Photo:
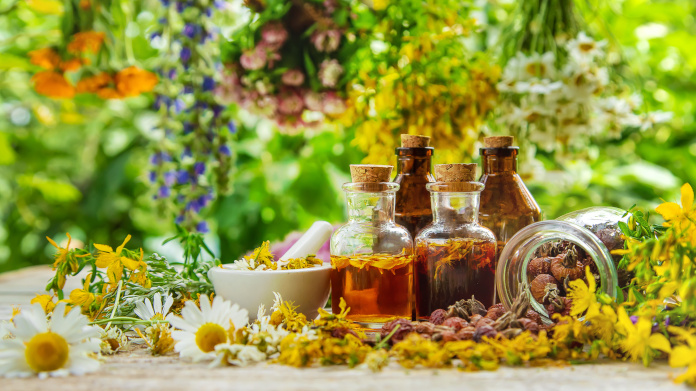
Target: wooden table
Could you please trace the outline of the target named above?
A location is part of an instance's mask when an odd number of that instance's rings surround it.
[[[101,369],[95,373],[80,377],[53,378],[45,380],[31,379],[0,379],[0,390],[78,391],[83,390],[99,391],[118,390],[144,391],[165,389],[170,390],[197,390],[201,391],[230,389],[241,390],[378,390],[419,391],[504,389],[509,391],[524,390],[544,390],[554,391],[575,390],[592,391],[597,390],[626,391],[649,390],[688,390],[685,386],[672,383],[671,378],[678,373],[664,364],[656,364],[649,368],[634,363],[612,362],[552,368],[501,368],[497,371],[461,372],[455,369],[437,370],[422,369],[406,370],[394,363],[379,373],[338,367],[299,369],[277,365],[264,364],[243,368],[208,368],[206,364],[193,364],[180,361],[176,355],[154,358],[138,346],[128,352],[106,357]],[[9,319],[12,305],[27,305],[34,295],[41,292],[52,273],[46,265],[0,274],[0,319]],[[68,280],[66,291],[79,287],[79,280]]]

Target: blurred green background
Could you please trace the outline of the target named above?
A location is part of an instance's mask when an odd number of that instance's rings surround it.
[[[134,235],[130,247],[143,246],[155,251],[160,240],[173,232],[172,218],[157,213],[147,179],[150,130],[154,121],[151,96],[109,101],[87,98],[58,101],[39,96],[31,88],[30,77],[38,69],[27,61],[29,51],[56,43],[60,38],[61,8],[49,7],[61,2],[0,0],[0,237],[0,272],[50,262],[53,249],[43,237],[49,236],[60,242],[68,231],[75,239],[117,245],[128,234]],[[644,132],[625,132],[621,140],[587,146],[587,159],[560,163],[540,157],[547,167],[546,173],[527,183],[548,218],[593,205],[654,207],[661,199],[676,200],[680,184],[696,179],[696,126],[694,119],[696,96],[696,51],[692,48],[696,33],[696,3],[692,0],[662,1],[625,0],[582,4],[581,12],[588,31],[621,49],[624,62],[622,78],[643,96],[647,110],[663,110],[675,113],[672,122]],[[361,161],[363,155],[350,144],[354,136],[348,131],[309,131],[295,135],[281,134],[268,123],[249,116],[242,116],[233,144],[237,158],[232,174],[232,194],[218,199],[209,213],[212,230],[210,238],[223,262],[229,262],[265,240],[280,241],[291,231],[306,229],[317,218],[339,224],[344,218],[343,195],[339,185],[348,180],[347,165]],[[113,34],[125,40],[144,67],[155,54],[145,35],[155,18],[144,3],[134,7],[132,1],[113,2],[133,15],[130,19],[114,18]],[[489,37],[495,37],[498,28],[509,21],[514,4],[510,1],[480,2],[480,17],[484,20]],[[495,51],[497,43],[492,39],[480,49]]]

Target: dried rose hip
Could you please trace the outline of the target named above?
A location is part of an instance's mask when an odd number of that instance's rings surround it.
[[[483,337],[485,337],[494,338],[498,333],[496,329],[490,325],[483,325],[480,327],[476,327],[473,337],[474,341],[480,342]]]
[[[477,314],[470,317],[469,322],[471,325],[476,326],[476,325],[483,317],[480,315]]]
[[[524,329],[530,331],[536,334],[539,330],[539,325],[534,321],[530,319],[524,318],[522,318],[517,319],[517,320]]]
[[[469,325],[469,323],[463,319],[458,317],[453,317],[446,319],[442,324],[443,326],[452,327],[455,331],[455,332]]]
[[[499,303],[494,305],[489,308],[487,314],[483,317],[489,319],[496,320],[506,312],[506,311],[502,304],[500,303]]]
[[[472,326],[469,326],[462,329],[457,332],[457,337],[461,340],[472,340],[476,329]]]
[[[541,274],[534,279],[530,285],[530,290],[535,300],[540,303],[543,303],[548,292],[553,289],[558,289],[559,284],[557,279],[552,276],[548,274]]]
[[[436,325],[441,325],[444,321],[446,319],[447,311],[443,309],[436,309],[430,316],[430,322]]]
[[[416,332],[420,334],[432,335],[433,334],[435,330],[435,326],[433,323],[429,322],[419,322],[415,327],[415,332]]]
[[[409,334],[414,331],[414,327],[410,321],[406,319],[395,319],[384,324],[380,333],[382,338],[386,338],[394,329],[398,324],[399,329],[393,334],[389,342],[393,344],[402,340]]]
[[[538,324],[542,324],[542,322],[540,314],[535,311],[530,309],[526,312],[525,317],[534,321]]]
[[[532,279],[541,274],[549,274],[551,266],[551,261],[556,258],[547,257],[538,257],[529,262],[527,269],[528,278]]]

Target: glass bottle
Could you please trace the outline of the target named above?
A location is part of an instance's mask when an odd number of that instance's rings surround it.
[[[479,213],[479,218],[482,225],[490,229],[495,235],[497,239],[497,254],[500,255],[505,244],[520,230],[530,224],[540,220],[540,208],[518,174],[517,169],[517,156],[520,148],[512,145],[514,137],[508,136],[488,137],[484,139],[485,148],[480,148],[480,154],[482,159],[483,173],[479,181],[486,186],[481,194],[481,203]]]
[[[410,319],[412,315],[413,259],[413,241],[407,230],[394,222],[395,195],[400,185],[388,181],[391,173],[392,166],[350,165],[354,182],[344,184],[343,188],[346,193],[349,221],[331,236],[331,258],[332,308],[335,314],[339,312],[340,298],[344,299],[350,309],[348,319],[374,328],[395,317]],[[360,176],[355,174],[353,170],[368,169],[375,170],[380,167],[389,167],[387,175]]]
[[[445,309],[459,300],[474,297],[488,307],[495,302],[495,268],[496,240],[494,234],[488,229],[478,224],[479,196],[484,187],[481,183],[473,182],[476,164],[449,165],[435,165],[437,182],[426,185],[430,192],[434,219],[433,223],[422,230],[416,238],[416,265],[415,269],[416,291],[416,310],[418,319],[426,319],[435,309]],[[450,175],[443,166],[454,166],[454,171],[460,171],[460,175]]]
[[[397,161],[397,173],[393,181],[401,186],[396,194],[395,221],[406,228],[414,239],[420,230],[432,222],[430,195],[425,185],[436,181],[431,173],[432,167],[432,157],[434,148],[427,146],[431,137],[401,134],[402,146],[396,149]]]

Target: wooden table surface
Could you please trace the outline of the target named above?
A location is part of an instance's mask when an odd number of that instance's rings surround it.
[[[629,390],[688,390],[686,386],[674,384],[671,380],[678,372],[661,363],[647,368],[635,363],[615,362],[548,368],[501,368],[496,371],[462,372],[455,369],[433,370],[426,369],[406,370],[394,363],[379,373],[340,367],[297,369],[280,365],[264,364],[242,368],[208,368],[206,364],[193,364],[180,361],[176,355],[153,357],[139,347],[134,347],[131,351],[106,357],[100,371],[80,377],[53,378],[44,380],[32,379],[0,379],[0,390],[78,391],[83,390],[103,391],[110,390],[194,390],[203,391],[223,389],[248,390],[396,390],[400,391],[481,390],[489,389],[562,391],[567,390]],[[38,266],[7,273],[0,274],[0,320],[9,319],[13,305],[26,305],[36,293],[41,293],[52,273],[48,266]],[[81,285],[76,279],[68,280],[66,292]]]

